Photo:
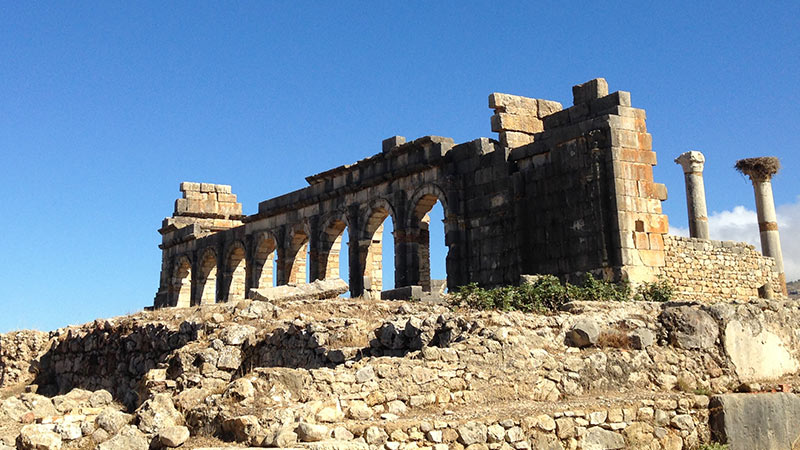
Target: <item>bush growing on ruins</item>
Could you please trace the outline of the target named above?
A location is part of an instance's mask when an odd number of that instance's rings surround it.
[[[506,311],[515,310],[525,312],[543,313],[556,311],[564,304],[569,301],[626,301],[631,299],[631,291],[628,283],[614,283],[596,279],[589,274],[582,285],[562,284],[557,277],[550,275],[543,275],[531,282],[516,286],[508,286],[491,289],[480,288],[476,283],[471,283],[460,288],[452,297],[452,306],[467,306],[472,308],[485,310],[494,309]]]
[[[656,281],[649,283],[645,283],[637,287],[635,296],[633,300],[640,301],[665,302],[670,301],[674,293],[674,288],[666,279],[659,277]]]
[[[567,284],[567,290],[569,299],[575,301],[628,301],[631,297],[631,291],[629,282],[612,283],[608,281],[595,279],[591,274],[587,274],[582,286]]]

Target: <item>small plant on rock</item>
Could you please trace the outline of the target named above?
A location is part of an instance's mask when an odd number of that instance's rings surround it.
[[[729,448],[728,444],[712,443],[702,443],[704,444],[700,444],[697,448],[697,450],[728,450]]]
[[[640,301],[663,302],[670,301],[674,293],[674,289],[670,282],[660,276],[656,281],[639,285],[634,296],[634,300]]]

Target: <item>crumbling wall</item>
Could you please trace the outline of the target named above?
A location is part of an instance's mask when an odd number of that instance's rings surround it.
[[[32,379],[38,370],[38,359],[46,352],[50,345],[49,333],[32,330],[25,330],[0,334],[0,387],[8,386]]]
[[[765,296],[765,292],[759,293],[759,289],[766,286],[773,291],[769,294],[779,298],[782,294],[774,259],[764,256],[751,245],[742,242],[707,240],[669,235],[664,238],[665,256],[665,264],[661,270],[661,274],[675,289],[676,299],[700,301],[717,301],[721,298],[733,300],[746,300]]]

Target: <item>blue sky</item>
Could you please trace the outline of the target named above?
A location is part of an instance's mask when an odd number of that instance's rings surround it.
[[[727,229],[737,224],[742,239],[754,239],[748,217],[754,206],[751,185],[730,168],[738,157],[779,155],[785,167],[774,183],[787,261],[797,257],[796,232],[800,232],[798,125],[800,114],[800,35],[798,2],[675,2],[308,2],[111,2],[3,3],[0,7],[0,197],[3,207],[0,235],[1,331],[22,328],[47,329],[135,311],[151,303],[158,284],[160,263],[158,226],[172,211],[180,180],[231,184],[248,214],[255,212],[259,201],[302,187],[305,176],[379,152],[381,139],[397,134],[412,138],[430,134],[449,136],[460,142],[491,134],[487,95],[498,91],[571,103],[571,85],[605,76],[612,90],[630,90],[634,105],[645,109],[660,162],[655,176],[671,190],[665,209],[677,231],[686,226],[682,171],[671,160],[689,148],[705,152],[707,196],[717,238],[728,238]],[[787,263],[790,278],[800,276],[800,268]]]

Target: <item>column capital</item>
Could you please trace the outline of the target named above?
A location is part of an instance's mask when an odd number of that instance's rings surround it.
[[[700,151],[688,151],[681,154],[674,162],[681,165],[685,174],[699,172],[701,174],[704,168],[705,157]]]

